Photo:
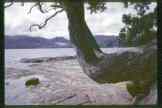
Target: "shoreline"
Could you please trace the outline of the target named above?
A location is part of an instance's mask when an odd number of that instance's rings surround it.
[[[22,63],[40,63],[45,62],[56,61],[67,60],[72,59],[76,59],[76,56],[65,56],[63,57],[45,57],[31,58],[23,58],[19,61]]]
[[[14,67],[6,68],[5,81],[6,95],[5,99],[6,105],[56,105],[92,105],[131,105],[133,99],[130,95],[126,89],[126,83],[129,83],[127,82],[121,82],[113,84],[106,83],[104,84],[99,84],[94,81],[87,76],[82,70],[76,58],[76,56],[68,56],[64,57],[49,57],[27,58],[21,59],[21,63],[22,62],[30,66],[26,69],[18,69],[18,67]],[[31,79],[32,78],[38,78],[40,82],[41,83],[35,86],[27,87],[25,86],[25,82]],[[156,96],[155,96],[149,100],[150,99],[146,98],[146,103],[144,100],[143,104],[156,104]]]

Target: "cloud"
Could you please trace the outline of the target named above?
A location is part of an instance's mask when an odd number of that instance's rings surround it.
[[[122,16],[125,12],[126,14],[127,9],[125,9],[123,3],[118,3],[114,2],[116,3],[107,3],[107,8],[104,12],[96,14],[92,14],[92,16],[87,9],[86,12],[86,16],[87,14],[86,20],[89,27],[94,34],[98,34],[113,35],[118,35],[118,34],[120,30],[123,26],[122,20]]]
[[[52,38],[58,36],[64,36],[65,38],[69,38],[68,27],[68,21],[65,12],[59,14],[51,20],[50,21],[46,27],[40,30],[35,31],[31,32],[29,30],[30,25],[33,24],[37,23],[39,24],[41,23],[54,12],[52,11],[47,14],[43,14],[38,11],[37,8],[33,8],[33,10],[31,14],[27,14],[30,8],[33,3],[25,3],[24,7],[20,6],[20,3],[15,3],[14,5],[10,7],[5,9],[5,34],[8,35],[19,35],[24,34],[34,36],[40,36],[48,38]],[[135,12],[133,8],[134,7],[129,7],[128,9],[124,8],[123,4],[119,2],[111,2],[113,3],[108,3],[106,4],[107,8],[104,12],[95,14],[90,14],[90,11],[85,8],[85,17],[87,24],[94,35],[95,34],[114,35],[118,35],[118,34],[120,30],[123,26],[122,20],[122,16],[124,13],[133,12],[131,13]]]

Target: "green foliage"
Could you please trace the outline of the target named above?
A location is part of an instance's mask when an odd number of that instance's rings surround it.
[[[122,20],[125,25],[121,30],[119,34],[120,38],[122,44],[128,46],[135,46],[144,44],[148,43],[148,42],[156,37],[156,29],[153,29],[157,27],[156,21],[157,13],[157,9],[155,8],[153,12],[146,13],[149,8],[149,4],[148,2],[144,3],[136,3],[134,7],[134,8],[137,12],[137,14],[136,16],[131,14],[123,15],[123,16]]]
[[[90,9],[91,13],[103,12],[106,8],[105,6],[106,2],[105,0],[54,0],[54,5],[51,5],[51,7],[55,6],[56,4],[64,6],[63,5],[63,4],[67,3],[65,4],[72,2],[76,2],[76,3],[80,1],[80,2],[85,3],[89,4],[88,5],[88,7],[86,8]],[[57,9],[57,7],[54,8]]]
[[[107,3],[103,0],[87,0],[87,2],[89,5],[88,9],[92,10],[91,11],[91,13],[103,12],[106,8],[105,4]]]
[[[31,85],[35,86],[33,85],[38,85],[40,82],[38,78],[33,78],[28,80],[25,82],[26,87],[27,86],[33,86]]]

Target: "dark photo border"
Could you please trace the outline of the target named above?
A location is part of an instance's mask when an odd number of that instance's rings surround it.
[[[86,106],[73,106],[67,105],[69,106],[61,105],[37,105],[39,106],[33,105],[16,105],[18,106],[5,105],[4,102],[5,101],[4,98],[5,94],[4,89],[5,91],[4,84],[4,77],[5,71],[4,64],[5,66],[4,55],[5,55],[4,48],[4,38],[5,40],[4,31],[4,19],[5,21],[4,14],[4,5],[3,5],[5,1],[13,1],[11,0],[0,0],[0,22],[1,20],[0,27],[0,78],[0,108],[35,108],[148,108],[158,108],[156,107],[162,108],[162,38],[161,34],[162,30],[161,31],[162,25],[162,9],[161,11],[162,5],[162,0],[152,0],[150,1],[157,2],[158,10],[158,32],[157,36],[158,42],[158,73],[157,77],[158,83],[158,104],[156,105],[134,105],[136,106],[130,105],[122,105],[118,106],[114,105],[102,106],[103,105],[93,106],[94,105]],[[132,1],[130,0],[104,0],[110,2],[128,1]],[[36,1],[34,0],[14,0],[14,2],[21,2],[19,1],[27,2]],[[54,1],[52,0],[38,0],[40,1],[44,1],[48,2],[49,1]],[[139,1],[141,2],[145,0],[136,0],[137,2]]]

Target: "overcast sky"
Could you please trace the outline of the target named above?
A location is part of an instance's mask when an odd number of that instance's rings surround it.
[[[23,34],[33,36],[39,36],[47,38],[52,38],[58,36],[64,36],[65,38],[69,38],[68,27],[68,23],[67,18],[65,12],[63,12],[59,14],[51,20],[49,21],[47,26],[44,28],[40,30],[35,30],[31,32],[29,30],[30,25],[33,24],[38,23],[38,24],[42,23],[45,19],[47,17],[51,15],[54,11],[49,12],[51,13],[44,14],[40,13],[37,9],[38,8],[33,8],[32,12],[31,14],[27,14],[27,13],[32,5],[32,3],[26,3],[24,4],[26,5],[22,6],[18,3],[16,3],[10,7],[5,9],[5,35],[21,35]],[[120,30],[124,25],[122,22],[122,15],[125,13],[133,13],[135,12],[133,8],[133,7],[126,8],[125,9],[123,4],[119,2],[115,2],[111,3],[111,2],[106,4],[107,8],[104,12],[95,14],[90,14],[90,11],[86,9],[85,10],[85,15],[86,21],[90,29],[94,35],[98,34],[109,35],[119,35],[117,34],[121,31]],[[155,7],[156,4],[152,4],[152,7]]]

